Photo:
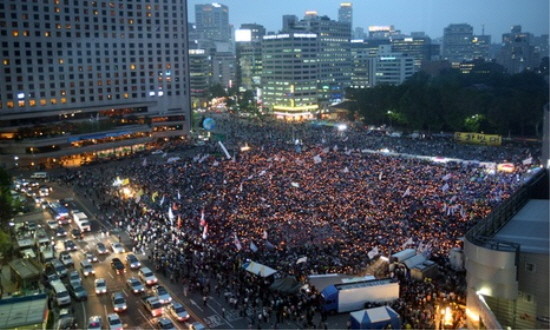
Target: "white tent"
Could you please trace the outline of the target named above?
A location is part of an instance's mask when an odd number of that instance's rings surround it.
[[[255,261],[251,261],[244,264],[243,267],[245,270],[260,276],[263,277],[267,277],[272,275],[276,273],[277,271],[269,267],[259,263],[253,262]]]

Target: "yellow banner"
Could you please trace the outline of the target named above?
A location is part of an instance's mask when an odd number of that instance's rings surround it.
[[[459,132],[455,132],[454,136],[455,140],[460,142],[476,144],[485,145],[497,146],[501,145],[502,141],[502,136],[500,135],[491,134],[471,133]]]

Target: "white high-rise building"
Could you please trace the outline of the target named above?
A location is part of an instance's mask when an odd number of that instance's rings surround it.
[[[81,1],[54,0],[50,1],[0,1],[0,166],[77,165],[99,158],[126,155],[143,149],[159,138],[179,137],[188,132],[190,127],[190,106],[188,72],[187,17],[186,1],[159,0],[155,1]]]
[[[399,85],[415,73],[414,57],[401,53],[392,52],[391,45],[379,45],[379,55],[371,62],[375,69],[369,71],[373,73],[371,81],[373,81],[373,86],[382,84]]]

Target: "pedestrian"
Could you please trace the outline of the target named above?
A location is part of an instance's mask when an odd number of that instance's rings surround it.
[[[206,307],[207,305],[208,296],[203,296],[203,306]]]

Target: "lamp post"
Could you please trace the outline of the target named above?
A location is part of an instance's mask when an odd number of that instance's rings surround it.
[[[389,110],[388,109],[387,114],[389,119],[390,125],[390,129],[392,126],[392,119],[393,111]]]

